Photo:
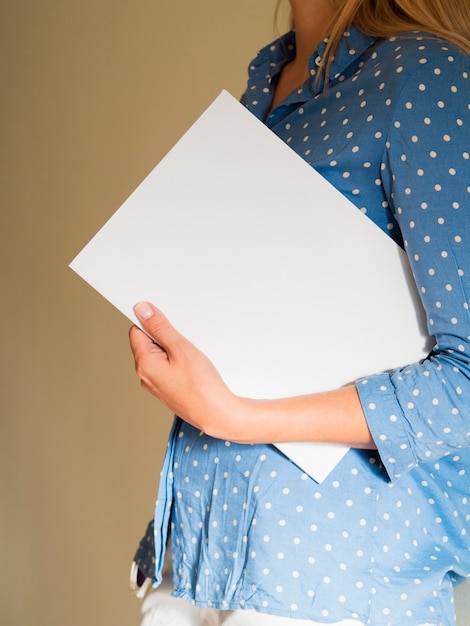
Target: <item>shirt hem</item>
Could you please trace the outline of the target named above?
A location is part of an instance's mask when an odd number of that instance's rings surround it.
[[[236,602],[204,600],[197,600],[184,590],[172,590],[171,596],[179,598],[195,607],[203,609],[212,609],[225,611],[245,610],[249,610],[253,609],[261,613],[282,617],[301,620],[309,620],[315,623],[328,624],[334,625],[340,623],[345,620],[355,620],[359,626],[401,626],[446,626],[447,622],[441,620],[437,621],[431,621],[425,618],[421,618],[414,616],[403,621],[378,621],[374,618],[361,616],[357,617],[357,613],[348,613],[338,616],[333,619],[321,615],[292,610],[273,609],[250,601],[240,602]]]

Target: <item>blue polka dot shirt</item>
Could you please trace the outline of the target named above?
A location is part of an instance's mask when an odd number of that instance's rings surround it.
[[[315,482],[270,445],[244,445],[212,439],[176,418],[163,467],[155,514],[156,571],[154,584],[158,586],[169,527],[173,553],[175,594],[196,605],[224,609],[254,608],[266,613],[329,623],[351,618],[373,626],[430,624],[450,626],[455,623],[452,587],[470,574],[470,313],[470,59],[457,48],[430,35],[415,33],[385,40],[373,39],[353,28],[344,37],[329,70],[328,86],[316,77],[325,42],[310,58],[309,75],[304,85],[271,110],[274,84],[284,64],[295,56],[295,34],[289,33],[261,51],[249,67],[249,83],[242,102],[259,118],[406,250],[427,316],[429,332],[436,344],[428,359],[359,380],[356,385],[378,451],[350,450],[322,484]]]

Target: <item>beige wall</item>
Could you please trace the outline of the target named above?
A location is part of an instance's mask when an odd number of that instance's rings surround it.
[[[223,87],[237,95],[243,90],[246,65],[259,46],[272,38],[274,0],[181,0],[175,4],[158,0],[3,0],[0,7],[1,119],[1,207],[0,212],[2,292],[1,387],[0,624],[6,626],[59,626],[130,625],[138,623],[139,603],[128,595],[128,568],[135,546],[152,511],[159,469],[171,417],[138,389],[127,341],[128,322],[66,267],[70,260]],[[463,599],[461,625],[465,625]]]

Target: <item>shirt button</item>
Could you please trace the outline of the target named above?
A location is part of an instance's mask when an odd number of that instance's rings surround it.
[[[322,61],[322,57],[321,56],[317,56],[315,59],[315,64],[319,67]]]

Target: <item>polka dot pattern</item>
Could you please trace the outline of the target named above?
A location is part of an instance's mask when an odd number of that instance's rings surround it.
[[[376,42],[353,28],[347,41],[345,37],[331,67],[329,88],[316,79],[324,42],[311,58],[308,81],[273,110],[269,111],[276,75],[296,50],[292,32],[262,50],[250,66],[250,79],[242,102],[407,251],[436,346],[427,360],[361,379],[357,387],[378,451],[351,450],[320,486],[270,445],[237,445],[213,439],[176,419],[160,484],[155,517],[157,563],[161,562],[170,520],[173,553],[175,594],[198,606],[235,610],[253,608],[268,614],[332,623],[349,618],[373,626],[429,624],[447,626],[455,624],[452,587],[470,574],[470,483],[468,473],[470,469],[470,318],[467,305],[470,292],[470,160],[469,59],[451,45],[422,34]]]

